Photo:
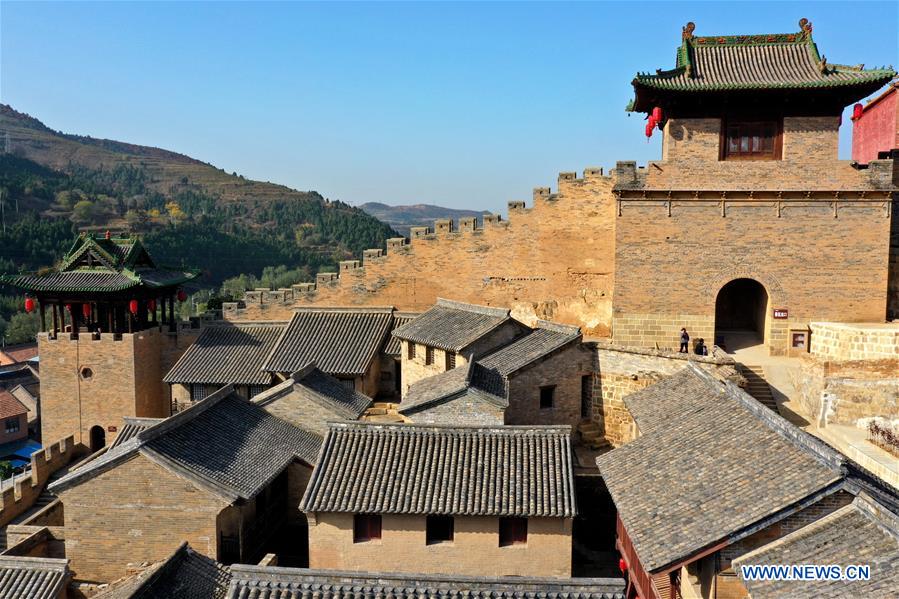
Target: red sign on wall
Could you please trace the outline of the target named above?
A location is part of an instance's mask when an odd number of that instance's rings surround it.
[[[117,426],[108,426],[107,428],[107,432],[117,432]]]
[[[773,311],[773,318],[778,319],[788,319],[788,309],[782,308],[774,308]]]

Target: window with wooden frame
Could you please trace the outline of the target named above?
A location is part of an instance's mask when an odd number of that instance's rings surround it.
[[[430,515],[426,519],[426,543],[429,545],[447,543],[452,543],[454,539],[454,519],[452,516]]]
[[[376,541],[380,541],[381,538],[382,526],[381,516],[374,514],[355,514],[353,525],[353,543],[362,543]]]
[[[14,417],[5,419],[5,433],[15,433],[20,431],[20,422],[18,417]]]
[[[721,155],[721,160],[777,160],[782,158],[782,120],[727,120],[722,128]]]
[[[410,341],[409,340],[407,347],[407,358],[411,360],[415,358],[416,356],[416,350],[415,343]]]
[[[425,365],[432,365],[434,362],[434,348],[427,345],[426,350],[425,359]]]
[[[445,370],[453,370],[456,366],[456,356],[455,352],[447,351],[445,354]]]
[[[501,517],[499,520],[499,547],[527,545],[527,518],[517,517]]]

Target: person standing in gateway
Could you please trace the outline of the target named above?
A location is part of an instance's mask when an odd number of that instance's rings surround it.
[[[688,353],[688,349],[690,336],[685,328],[682,328],[680,332],[680,346],[679,353]]]

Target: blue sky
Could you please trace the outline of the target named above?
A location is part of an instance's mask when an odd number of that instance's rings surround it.
[[[500,211],[512,199],[529,199],[533,186],[554,186],[557,172],[612,165],[618,160],[648,160],[660,157],[659,136],[646,143],[641,118],[624,113],[635,72],[672,67],[683,24],[695,20],[697,35],[793,32],[802,16],[814,22],[814,38],[831,63],[897,64],[897,2],[817,2],[371,3],[207,2],[67,3],[0,2],[0,99],[62,131],[156,146],[181,152],[251,178],[276,182],[356,204],[372,200],[392,204],[425,203]],[[844,124],[842,152],[848,155],[850,129]]]

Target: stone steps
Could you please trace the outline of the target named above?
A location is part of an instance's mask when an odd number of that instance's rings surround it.
[[[584,420],[579,423],[577,427],[577,434],[581,441],[584,445],[593,449],[601,449],[609,446],[609,442],[604,437],[598,424],[589,420]]]
[[[768,408],[779,413],[777,403],[774,397],[769,384],[765,379],[763,366],[757,365],[751,365],[739,364],[739,370],[746,380],[748,384],[743,388],[746,392]]]

